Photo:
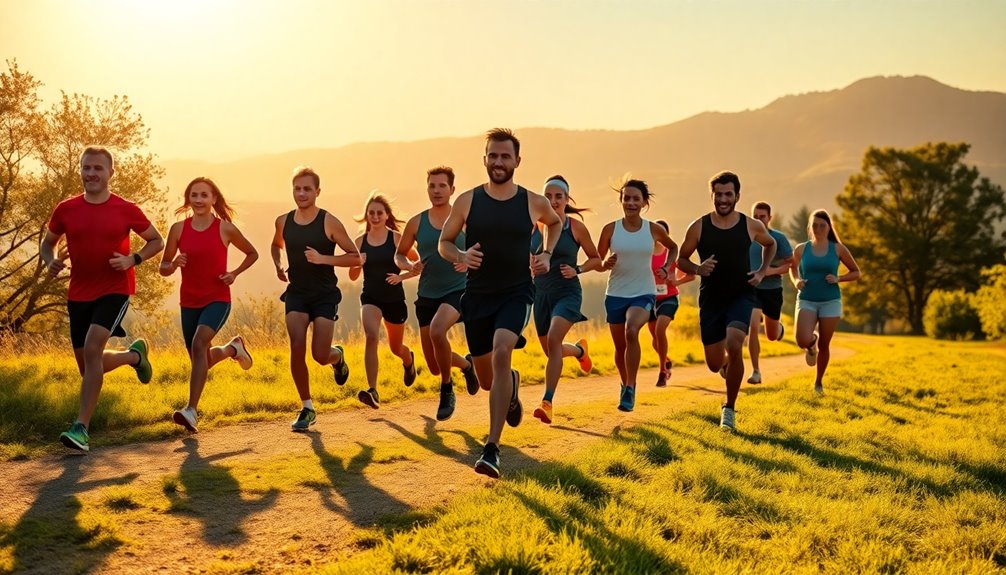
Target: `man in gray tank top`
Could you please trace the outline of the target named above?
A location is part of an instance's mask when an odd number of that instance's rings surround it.
[[[439,252],[447,261],[468,266],[468,276],[462,304],[467,340],[479,381],[484,386],[490,381],[490,431],[481,456],[475,466],[476,472],[495,478],[500,476],[499,441],[505,423],[515,426],[521,421],[522,409],[518,396],[519,373],[511,369],[512,352],[524,344],[521,333],[528,323],[534,293],[529,264],[530,239],[534,222],[539,221],[546,225],[545,249],[533,259],[536,275],[549,271],[551,255],[561,233],[561,221],[545,197],[529,191],[513,182],[513,175],[520,162],[520,143],[510,130],[494,129],[488,133],[484,161],[490,181],[462,194],[454,205],[440,237]],[[463,228],[466,234],[464,250],[459,249],[455,243]]]
[[[721,428],[735,431],[735,404],[744,374],[743,345],[748,330],[755,301],[754,289],[763,279],[776,251],[776,243],[761,222],[736,211],[735,207],[740,198],[740,180],[733,172],[723,171],[710,180],[710,188],[715,210],[690,224],[680,248],[678,268],[684,272],[701,276],[699,300],[701,336],[707,365],[711,372],[719,371],[726,380],[727,398],[721,409]],[[755,241],[763,246],[762,266],[754,272],[750,270],[750,247]],[[690,258],[697,249],[702,264],[694,264]]]
[[[432,207],[409,219],[403,231],[394,260],[401,269],[420,274],[415,310],[420,330],[422,349],[430,372],[441,377],[441,395],[436,417],[439,422],[449,419],[454,412],[456,401],[451,374],[452,367],[460,368],[464,376],[468,393],[474,395],[478,392],[479,384],[471,357],[463,357],[452,351],[447,332],[461,319],[461,298],[465,288],[467,266],[443,259],[438,250],[441,230],[451,211],[450,199],[455,190],[454,183],[455,175],[451,167],[439,166],[427,171],[427,191]],[[408,255],[413,246],[417,246],[419,261],[410,261]],[[460,247],[464,245],[464,232],[460,232],[455,244]]]

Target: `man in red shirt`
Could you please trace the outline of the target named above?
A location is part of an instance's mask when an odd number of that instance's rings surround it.
[[[65,268],[64,258],[56,256],[56,247],[64,234],[70,261],[70,279],[67,300],[72,346],[82,381],[80,408],[77,420],[59,439],[65,446],[83,451],[89,451],[87,428],[96,406],[105,373],[123,365],[133,366],[141,383],[149,383],[152,373],[145,340],[137,339],[123,352],[105,351],[109,337],[117,330],[129,304],[129,296],[135,293],[135,266],[159,253],[164,245],[161,235],[136,205],[110,192],[108,185],[115,171],[111,153],[103,147],[88,147],[81,156],[80,165],[84,193],[57,204],[50,218],[47,231],[40,245],[40,258],[53,278]],[[130,254],[130,232],[136,233],[148,243],[138,252]]]

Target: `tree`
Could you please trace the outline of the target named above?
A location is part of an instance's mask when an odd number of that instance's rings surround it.
[[[115,193],[141,205],[156,224],[163,229],[166,198],[155,182],[164,175],[151,154],[143,152],[149,132],[126,98],[98,99],[84,95],[63,93],[61,99],[47,111],[41,111],[37,92],[40,82],[18,68],[16,62],[7,61],[8,71],[0,76],[0,206],[0,330],[19,331],[45,331],[61,323],[65,316],[66,277],[49,279],[37,255],[39,242],[44,235],[49,214],[58,202],[81,193],[78,158],[88,144],[105,145],[116,155],[115,175],[110,185]],[[152,265],[137,268],[137,294],[133,303],[140,309],[151,309],[158,306],[170,289],[170,284],[160,279]]]
[[[990,339],[1006,339],[1006,265],[1000,264],[982,270],[982,276],[986,280],[973,299],[978,312],[983,330]]]
[[[842,211],[840,234],[864,270],[862,280],[849,285],[847,290],[849,307],[860,313],[871,313],[870,307],[879,308],[887,317],[905,319],[915,334],[924,334],[923,314],[930,295],[937,289],[976,291],[980,282],[980,269],[1000,262],[1006,243],[1006,233],[997,231],[1006,211],[1002,188],[981,177],[977,169],[962,163],[971,146],[965,143],[929,143],[912,149],[869,148],[864,157],[860,173],[853,175],[836,200]]]

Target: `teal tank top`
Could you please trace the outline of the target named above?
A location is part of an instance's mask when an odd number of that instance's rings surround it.
[[[454,292],[464,290],[466,283],[466,274],[455,271],[452,264],[440,256],[438,249],[441,231],[433,226],[429,221],[428,210],[421,213],[419,225],[416,234],[417,250],[424,267],[419,279],[418,289],[417,293],[419,297],[438,299]],[[455,245],[461,250],[465,250],[465,233],[461,231],[455,241]]]
[[[819,302],[841,299],[841,291],[838,284],[830,284],[826,282],[825,277],[830,274],[838,276],[839,259],[835,242],[828,242],[828,252],[823,256],[814,256],[812,244],[808,241],[803,244],[803,251],[799,267],[800,275],[805,281],[805,288],[799,292],[799,300]]]
[[[550,292],[561,289],[581,289],[578,277],[566,279],[561,276],[560,265],[565,264],[575,268],[577,261],[577,257],[580,247],[573,236],[569,217],[567,217],[550,260],[550,268],[547,274],[533,278],[536,288]],[[541,252],[543,237],[536,225],[531,241],[531,251],[536,254]]]

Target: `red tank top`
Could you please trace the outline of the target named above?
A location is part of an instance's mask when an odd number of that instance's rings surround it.
[[[657,270],[664,265],[667,260],[668,250],[659,255],[652,255],[651,260],[651,267],[657,287],[657,294],[656,299],[659,301],[679,294],[678,287],[673,284],[671,280],[675,277],[676,262],[672,262],[668,269],[667,280],[660,279],[657,275]]]
[[[187,255],[187,264],[181,270],[182,280],[180,294],[180,306],[188,308],[200,308],[215,302],[231,302],[230,288],[218,277],[227,272],[227,247],[222,240],[220,228],[221,220],[214,217],[212,224],[205,230],[199,231],[192,228],[192,217],[184,219],[183,227],[178,243],[178,251]]]

